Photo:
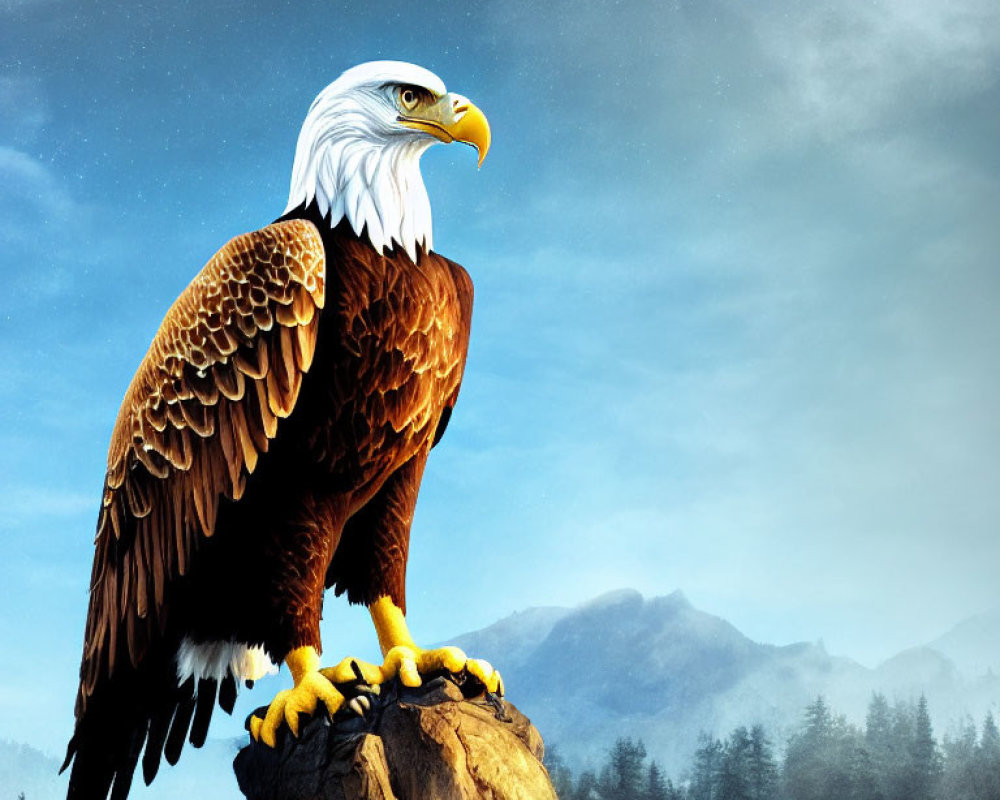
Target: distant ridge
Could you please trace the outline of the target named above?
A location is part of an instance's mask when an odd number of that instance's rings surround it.
[[[980,678],[991,673],[1000,674],[1000,607],[991,611],[971,617],[959,623],[946,633],[929,643],[928,647],[935,649],[951,659],[967,678]]]
[[[27,800],[49,800],[49,798],[62,798],[65,794],[65,787],[56,775],[61,762],[48,756],[31,746],[0,739],[0,797],[14,800],[23,792]]]
[[[943,729],[968,712],[977,717],[1000,700],[1000,679],[968,680],[946,653],[923,646],[902,652],[873,671],[848,658],[830,655],[820,643],[797,643],[781,646],[753,642],[727,621],[695,608],[681,591],[647,600],[636,590],[624,589],[606,593],[575,608],[536,608],[512,615],[482,630],[456,637],[453,643],[493,662],[502,671],[509,694],[573,766],[597,765],[617,736],[639,736],[668,772],[688,765],[701,730],[723,735],[737,725],[761,722],[779,742],[799,724],[804,707],[822,693],[835,709],[860,722],[873,691],[882,691],[891,699],[927,695],[936,724]],[[975,638],[961,624],[950,641],[961,642]]]

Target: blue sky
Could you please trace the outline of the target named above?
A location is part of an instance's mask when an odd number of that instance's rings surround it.
[[[574,604],[621,585],[660,595],[681,587],[697,606],[725,617],[759,641],[816,639],[869,665],[998,603],[1000,432],[995,402],[1000,384],[1000,9],[990,0],[810,4],[779,2],[504,4],[269,4],[266,12],[242,3],[159,4],[8,0],[0,4],[0,525],[0,629],[9,652],[0,667],[0,734],[56,751],[69,733],[95,521],[108,437],[123,391],[169,303],[218,247],[234,235],[266,224],[283,211],[297,129],[313,96],[349,65],[379,57],[409,60],[431,69],[482,107],[493,125],[494,147],[480,172],[468,148],[435,148],[423,158],[439,251],[467,266],[478,287],[466,386],[447,436],[430,462],[415,523],[409,577],[411,623],[419,639],[435,641],[532,605]],[[330,597],[323,630],[328,655],[374,655],[375,641],[363,614]],[[274,689],[264,685],[245,704],[264,704]]]

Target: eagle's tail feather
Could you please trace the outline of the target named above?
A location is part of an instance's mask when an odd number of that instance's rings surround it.
[[[164,756],[169,764],[173,766],[177,763],[187,735],[195,708],[194,677],[187,679],[181,687],[178,702],[164,747]]]
[[[194,717],[191,727],[189,741],[196,748],[202,747],[205,742],[209,725],[217,697],[218,683],[214,678],[199,679]]]
[[[164,707],[152,716],[150,720],[145,750],[142,760],[143,778],[146,785],[150,784],[155,777],[158,771],[166,739],[174,711],[174,707]]]
[[[72,761],[67,800],[103,800],[114,787],[114,799],[123,798],[127,795],[136,761],[130,757],[137,747],[141,749],[145,736],[146,719],[128,712],[130,719],[124,721],[120,703],[93,703],[88,707],[86,716],[80,720],[68,747],[67,754],[62,770],[66,769]]]
[[[116,672],[113,680],[103,681],[86,701],[68,748],[63,770],[72,762],[67,800],[106,800],[124,800],[128,794],[141,754],[144,780],[148,784],[156,774],[161,754],[179,702],[191,694],[191,686],[178,687],[172,670],[164,669],[163,674],[155,675],[146,670],[123,667]]]
[[[86,752],[77,749],[70,778],[67,800],[88,800],[92,798],[103,798],[107,796],[115,775],[114,766],[109,756],[90,758]]]
[[[123,764],[116,770],[114,783],[111,794],[110,800],[126,800],[130,789],[139,757],[146,739],[148,722],[143,727],[133,731],[126,752]]]
[[[162,757],[171,765],[176,764],[186,739],[199,748],[205,741],[216,698],[231,710],[233,700],[227,687],[225,697],[219,698],[219,681],[190,677],[178,687],[175,674],[170,668],[156,680],[147,674],[118,672],[114,681],[107,681],[87,700],[85,712],[79,717],[61,771],[72,765],[67,800],[106,800],[110,791],[110,800],[126,800],[141,755],[143,780],[147,785],[156,777]],[[228,679],[235,695],[235,679],[230,675]]]

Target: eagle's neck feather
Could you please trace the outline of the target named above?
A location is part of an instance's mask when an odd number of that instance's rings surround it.
[[[399,245],[416,261],[419,248],[429,252],[433,245],[430,203],[419,168],[420,157],[435,140],[425,137],[417,140],[400,136],[377,140],[366,135],[363,128],[351,128],[349,115],[340,120],[311,136],[305,126],[297,147],[287,211],[314,201],[332,229],[345,217],[359,237],[364,229],[373,247],[380,253]]]

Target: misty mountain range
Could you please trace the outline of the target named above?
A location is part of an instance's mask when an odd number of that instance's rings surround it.
[[[925,694],[940,733],[968,713],[978,718],[1000,700],[1000,611],[968,619],[934,642],[906,650],[871,670],[850,659],[829,654],[821,644],[805,643],[780,646],[755,643],[726,621],[694,608],[681,592],[646,600],[636,591],[624,590],[605,595],[576,609],[542,608],[515,614],[483,630],[459,637],[454,643],[501,666],[509,696],[532,719],[549,745],[555,745],[574,768],[599,763],[617,736],[642,737],[648,751],[671,773],[689,763],[700,731],[723,735],[737,725],[761,722],[779,746],[800,721],[805,706],[821,694],[852,719],[861,722],[873,691],[904,699]]]
[[[738,725],[761,722],[779,747],[801,720],[804,707],[820,694],[858,723],[874,690],[904,700],[925,693],[939,734],[968,713],[978,719],[1000,699],[1000,611],[969,618],[935,641],[900,652],[874,669],[826,652],[821,644],[766,645],[752,641],[725,620],[695,609],[680,592],[647,600],[633,590],[609,593],[576,608],[534,608],[512,615],[484,629],[459,636],[450,642],[501,667],[510,699],[535,722],[549,747],[554,745],[574,769],[597,765],[618,736],[640,737],[650,753],[671,775],[689,764],[700,731],[723,735]],[[163,769],[151,789],[135,788],[134,797],[151,799],[204,794],[209,787],[216,800],[239,800],[230,764],[240,743],[233,740],[210,740],[203,753],[187,752],[177,769]],[[0,742],[0,786],[9,791],[25,791],[26,800],[56,800],[64,795],[65,779],[53,776],[58,762],[24,745]]]

